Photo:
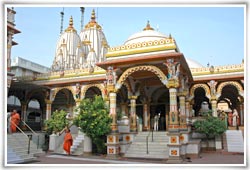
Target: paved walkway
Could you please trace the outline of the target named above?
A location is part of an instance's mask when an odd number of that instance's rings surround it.
[[[27,164],[147,164],[151,165],[154,164],[154,165],[158,164],[167,165],[166,160],[162,160],[142,159],[133,159],[123,158],[113,159],[107,158],[103,156],[73,156],[61,155],[49,153],[46,154],[41,156],[35,161]],[[244,155],[242,154],[234,154],[230,153],[224,154],[217,152],[209,152],[207,153],[201,153],[201,154],[200,158],[193,158],[188,160],[188,159],[183,161],[183,164],[228,164],[228,166],[233,166],[232,163],[236,166],[244,166]]]

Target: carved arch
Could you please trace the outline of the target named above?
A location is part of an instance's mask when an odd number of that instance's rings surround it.
[[[89,88],[94,87],[98,88],[101,92],[102,94],[103,99],[105,95],[104,89],[105,90],[104,88],[105,87],[100,84],[90,84],[85,86],[84,86],[82,91],[81,94],[82,98],[85,98],[86,93]]]
[[[194,97],[194,93],[197,88],[203,88],[205,90],[206,96],[206,97],[210,99],[211,95],[210,94],[210,89],[208,85],[206,84],[196,84],[192,86],[190,90],[190,99],[193,99]]]
[[[224,82],[220,84],[219,85],[217,89],[217,93],[218,97],[220,97],[222,92],[222,90],[225,86],[230,85],[235,86],[238,91],[240,96],[241,94],[242,98],[244,96],[244,92],[243,88],[240,83],[239,83],[235,81],[227,81],[229,82]]]
[[[137,66],[127,69],[121,76],[118,81],[116,86],[116,90],[119,90],[129,76],[130,75],[138,71],[148,71],[154,73],[158,78],[159,76],[159,78],[164,85],[167,83],[167,79],[166,76],[158,67],[149,65],[145,65],[141,66]]]
[[[56,95],[60,90],[65,89],[69,90],[72,94],[74,97],[74,90],[72,86],[67,86],[65,87],[60,87],[52,89],[52,102],[54,100]]]

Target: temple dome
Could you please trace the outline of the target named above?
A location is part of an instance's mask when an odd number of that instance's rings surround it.
[[[56,46],[56,52],[52,67],[52,70],[56,71],[61,70],[65,70],[74,69],[82,67],[82,63],[79,62],[81,57],[82,57],[83,51],[81,44],[80,36],[77,33],[77,32],[73,26],[73,19],[71,15],[69,22],[69,26],[68,27],[60,36]]]
[[[132,35],[126,40],[124,44],[126,45],[128,44],[132,44],[142,42],[144,42],[151,41],[164,39],[169,37],[157,31],[155,31],[150,25],[148,20],[148,22],[146,26],[143,30],[143,31],[136,33]]]
[[[92,51],[92,53],[95,52],[95,56],[97,57],[95,61],[97,62],[101,62],[106,60],[105,55],[107,52],[108,44],[105,36],[102,30],[102,27],[96,22],[95,11],[93,10],[91,15],[91,19],[88,24],[86,24],[84,29],[80,32],[80,38],[82,42],[83,48],[87,54]]]
[[[186,60],[188,64],[189,68],[202,68],[205,67],[196,61],[189,58],[186,58]]]

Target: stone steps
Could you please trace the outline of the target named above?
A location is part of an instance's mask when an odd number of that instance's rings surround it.
[[[225,133],[224,141],[225,139],[226,141],[226,147],[224,144],[224,150],[228,152],[234,152],[243,153],[244,151],[244,142],[242,132],[241,130],[227,130]]]
[[[28,140],[27,138],[24,134],[20,133],[17,133],[13,134],[8,134],[7,137],[7,164],[11,164],[22,163],[33,161],[37,159],[36,156],[39,156],[46,153],[42,151],[42,149],[37,148],[36,144],[33,143],[33,141],[30,141],[30,152],[28,155]]]
[[[82,155],[84,150],[83,146],[84,142],[84,135],[80,133],[79,135],[75,134],[72,134],[73,139],[73,143],[71,147],[71,154],[74,155]],[[54,153],[61,154],[66,154],[64,150],[63,149],[63,142],[55,151]]]
[[[147,151],[146,137],[148,136],[149,132],[142,132],[138,133],[133,142],[128,149],[125,154],[124,157],[131,158],[142,158],[147,159],[145,158],[156,159],[167,159],[168,157],[168,149],[167,144],[169,140],[168,136],[167,136],[166,132],[154,132],[153,141],[152,143],[152,140],[151,135],[149,136],[148,141],[148,154]]]

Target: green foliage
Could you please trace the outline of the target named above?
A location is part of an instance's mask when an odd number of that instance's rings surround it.
[[[207,110],[209,111],[204,111],[200,114],[203,114],[201,115],[205,117],[212,116],[212,110]]]
[[[196,131],[197,132],[206,134],[207,140],[210,135],[214,136],[219,135],[220,135],[226,131],[226,126],[224,122],[220,118],[216,117],[208,116],[206,119],[202,120],[198,120],[195,122],[194,123],[194,127]]]
[[[46,120],[45,120],[44,124],[45,122],[46,131],[48,134],[52,134],[53,131],[58,132],[62,130],[64,128],[69,125],[69,123],[67,119],[66,118],[67,113],[63,110],[59,111],[56,110],[56,111],[52,113],[52,115],[50,119]]]
[[[109,116],[109,112],[101,96],[95,96],[94,99],[83,99],[77,109],[79,113],[77,117],[75,118],[74,119],[74,124],[82,129],[83,132],[92,139],[93,143],[96,145],[98,154],[99,153],[103,153],[106,151],[105,148],[105,136],[110,133],[111,129],[112,118]]]

